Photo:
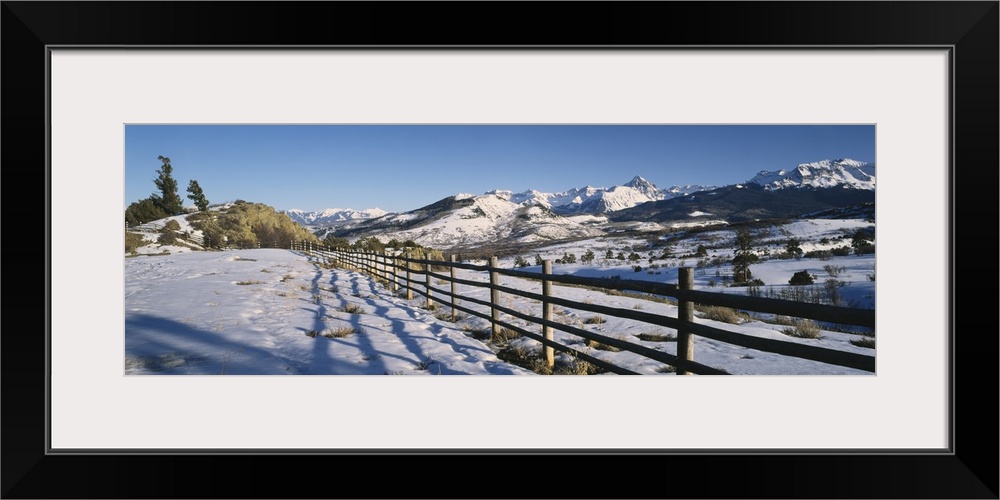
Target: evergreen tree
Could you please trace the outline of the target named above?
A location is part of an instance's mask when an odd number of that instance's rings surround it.
[[[803,250],[801,249],[800,242],[797,238],[792,237],[787,241],[785,251],[790,255],[797,259],[801,258],[803,254]]]
[[[158,206],[152,198],[147,198],[130,204],[125,211],[125,219],[126,223],[129,227],[168,217],[169,215]]]
[[[795,272],[788,282],[791,285],[799,286],[802,285],[810,285],[814,283],[814,277],[806,270]]]
[[[183,209],[182,205],[182,201],[178,193],[178,188],[176,180],[172,176],[172,168],[169,158],[162,156],[157,157],[164,164],[157,170],[158,178],[154,180],[155,185],[160,191],[162,195],[152,195],[154,201],[162,210],[170,215],[176,215],[182,213]]]
[[[595,257],[595,255],[593,251],[588,249],[587,252],[582,255],[581,260],[584,264],[588,264],[592,263]]]
[[[856,255],[863,255],[865,246],[870,245],[868,233],[864,228],[858,228],[854,233],[852,237],[851,247],[853,248]]]
[[[187,197],[193,201],[200,211],[207,211],[209,203],[204,194],[202,189],[196,180],[190,180],[187,190],[188,194]]]
[[[746,283],[750,281],[752,276],[750,265],[757,262],[760,259],[753,249],[753,239],[750,233],[745,229],[740,229],[735,240],[734,257],[733,259],[734,283]]]

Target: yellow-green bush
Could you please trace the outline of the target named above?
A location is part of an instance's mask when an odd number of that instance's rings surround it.
[[[258,246],[287,248],[292,241],[306,241],[318,244],[319,240],[307,230],[293,221],[285,214],[277,212],[273,207],[264,204],[238,201],[225,212],[204,212],[187,217],[193,228],[203,231],[206,247],[219,248],[227,245],[233,247],[243,246],[250,247]]]
[[[125,234],[125,253],[135,253],[137,249],[145,244],[145,239],[142,234],[133,233],[126,231]]]

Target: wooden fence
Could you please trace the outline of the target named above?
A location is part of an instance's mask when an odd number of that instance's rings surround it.
[[[694,304],[711,305],[861,327],[875,328],[875,311],[793,301],[693,290],[693,268],[679,268],[679,282],[675,284],[626,279],[592,278],[551,274],[551,261],[543,261],[542,274],[497,267],[497,257],[491,258],[488,266],[456,262],[454,255],[450,261],[411,258],[411,251],[369,252],[350,249],[332,249],[308,243],[292,243],[292,249],[317,256],[337,265],[356,269],[387,283],[393,294],[404,293],[409,301],[417,294],[425,297],[428,309],[435,302],[450,306],[453,321],[459,311],[489,320],[494,334],[505,328],[542,343],[546,362],[552,366],[556,349],[615,373],[630,374],[636,373],[553,340],[554,329],[652,359],[675,367],[678,374],[729,374],[723,370],[694,361],[694,337],[698,336],[742,347],[871,372],[875,371],[875,356],[747,335],[694,322]],[[673,355],[630,342],[553,321],[553,304],[670,328],[677,330],[677,354]],[[676,298],[678,303],[678,317],[574,301],[553,295],[552,283],[584,286],[607,290],[637,292]],[[537,317],[503,306],[500,299],[501,292],[542,302],[542,317]],[[500,275],[540,281],[540,294],[500,285]],[[489,301],[456,294],[456,284],[490,289]],[[501,320],[502,313],[543,326],[541,335]],[[461,269],[489,273],[489,283],[457,278],[456,269]],[[489,314],[466,307],[463,302],[489,307]],[[432,278],[451,284],[449,290],[432,286]]]

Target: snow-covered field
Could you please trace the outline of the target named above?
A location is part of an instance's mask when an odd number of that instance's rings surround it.
[[[430,313],[389,297],[365,275],[322,269],[317,261],[287,250],[262,249],[246,251],[200,252],[163,256],[144,256],[125,260],[125,373],[135,374],[522,374],[526,370],[499,361],[489,348],[452,325],[434,319]],[[353,332],[339,339],[322,336],[341,329]],[[344,312],[356,306],[362,314]]]
[[[138,256],[125,259],[125,370],[126,374],[534,374],[527,370],[501,361],[495,354],[496,347],[476,339],[474,333],[488,327],[488,321],[468,315],[455,324],[424,309],[425,299],[417,294],[411,302],[395,295],[368,276],[347,270],[325,268],[316,258],[286,250],[264,249],[220,252],[193,252]],[[696,337],[695,361],[737,374],[869,374],[861,371],[757,351]],[[821,278],[823,265],[841,266],[844,299],[872,307],[875,283],[865,279],[874,266],[874,255],[831,258],[830,262],[812,259],[767,261],[753,266],[754,275],[770,285],[784,285],[793,272],[806,269]],[[677,342],[645,339],[676,334],[670,329],[619,318],[594,319],[593,313],[556,306],[556,321],[674,354]],[[820,339],[793,338],[781,332],[786,327],[754,318],[735,325],[699,317],[696,321],[746,334],[871,355],[875,350],[850,344],[861,336],[825,329]],[[694,260],[665,262],[663,267],[635,272],[630,265],[600,259],[590,264],[556,265],[554,272],[587,276],[620,275],[624,278],[676,282],[678,264],[694,265]],[[554,295],[581,302],[676,316],[676,305],[557,284]],[[615,352],[587,347],[582,339],[556,330],[555,340],[641,374],[671,374],[664,364],[625,351]],[[556,258],[567,252],[599,251],[595,245],[622,246],[624,239],[593,240],[543,249],[544,258]],[[793,234],[812,235],[859,225],[861,221],[804,222]],[[744,294],[746,289],[719,286],[712,267],[695,274],[697,289]],[[502,305],[540,317],[539,302],[503,294]],[[538,283],[503,276],[502,285],[538,292]],[[487,300],[489,290],[459,285],[458,294]],[[541,346],[532,339],[517,338],[509,344],[536,350]],[[460,278],[487,282],[485,273],[459,271]],[[507,316],[503,319],[535,332],[539,327]],[[567,355],[557,352],[557,365],[573,362]],[[513,267],[513,257],[500,262],[502,267]],[[485,309],[465,302],[466,308]]]

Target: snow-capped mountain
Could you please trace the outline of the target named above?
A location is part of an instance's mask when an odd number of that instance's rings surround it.
[[[849,189],[875,190],[875,165],[850,159],[836,159],[800,164],[793,170],[762,171],[747,183],[756,184],[770,190],[807,187],[818,188],[825,188],[838,187]]]
[[[487,191],[487,195],[495,195],[516,204],[527,206],[541,205],[561,214],[578,214],[583,213],[598,214],[617,211],[636,206],[646,202],[663,200],[711,188],[707,186],[688,185],[684,186],[674,186],[668,189],[661,189],[642,177],[636,176],[626,184],[609,188],[587,186],[558,193],[547,193],[534,190],[530,190],[520,193],[504,190]]]
[[[800,164],[794,170],[760,173],[749,182],[719,187],[685,185],[662,189],[638,175],[626,184],[608,188],[587,186],[557,193],[528,190],[517,194],[509,190],[491,190],[482,195],[458,194],[409,212],[389,214],[380,211],[377,218],[345,220],[338,224],[323,223],[320,217],[306,219],[314,229],[325,224],[327,229],[314,234],[353,238],[375,236],[384,241],[394,238],[442,249],[469,248],[504,245],[522,246],[527,244],[584,238],[621,231],[653,231],[688,225],[725,224],[744,220],[794,217],[800,214],[872,202],[874,198],[874,165],[848,159],[839,159]],[[807,186],[813,189],[790,189]]]
[[[334,234],[350,237],[374,235],[387,239],[412,240],[420,244],[437,248],[471,247],[491,243],[530,243],[600,235],[604,232],[590,224],[606,221],[602,218],[588,215],[565,217],[556,213],[543,204],[529,205],[510,202],[508,193],[489,193],[478,196],[461,195],[447,198],[408,213],[393,214],[346,229]]]
[[[304,226],[332,226],[372,219],[380,217],[389,213],[378,208],[373,208],[361,210],[334,208],[329,208],[322,210],[309,212],[297,209],[291,209],[285,211],[292,220]]]
[[[672,225],[694,221],[706,215],[723,222],[732,222],[760,219],[795,217],[807,213],[822,211],[874,202],[875,192],[875,165],[850,159],[837,159],[800,164],[793,170],[763,171],[747,182],[706,190],[693,194],[680,195],[608,214],[609,220],[620,222],[640,220]]]

